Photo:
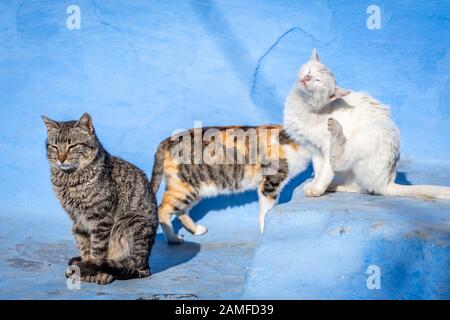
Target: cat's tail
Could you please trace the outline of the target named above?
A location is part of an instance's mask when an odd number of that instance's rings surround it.
[[[164,171],[164,158],[165,152],[167,148],[167,142],[165,139],[164,141],[160,143],[155,154],[154,159],[154,163],[153,167],[151,180],[150,183],[152,191],[155,193],[158,191],[161,183]]]
[[[127,257],[123,259],[118,261],[109,259],[102,259],[83,261],[79,262],[75,264],[80,268],[81,275],[94,275],[100,273],[105,273],[111,275],[116,278],[126,280],[124,279],[138,278],[150,276],[150,271],[148,267],[139,270],[136,266],[137,265],[135,259],[132,257]]]
[[[450,187],[441,186],[425,185],[402,185],[391,182],[387,187],[383,193],[383,195],[392,196],[416,197],[428,199],[450,200]]]

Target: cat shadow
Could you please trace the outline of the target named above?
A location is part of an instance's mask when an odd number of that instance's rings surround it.
[[[405,172],[398,171],[396,176],[395,183],[397,183],[403,185],[411,185],[412,183],[408,180],[407,175],[407,173]]]
[[[150,265],[152,274],[154,274],[165,271],[175,266],[180,265],[189,261],[192,259],[200,252],[201,244],[189,241],[185,241],[181,244],[177,245],[169,245],[161,232],[156,235],[155,243],[153,247],[152,252],[150,259]]]
[[[292,198],[294,192],[297,187],[303,183],[308,179],[312,177],[313,173],[313,168],[311,164],[310,164],[305,171],[304,171],[300,173],[288,182],[288,183],[283,189],[280,195],[279,199],[278,204],[281,204],[289,202]]]
[[[258,201],[258,197],[256,191],[248,191],[229,195],[220,195],[215,197],[207,198],[203,199],[192,208],[189,212],[190,217],[195,221],[199,221],[210,211],[217,211],[224,210],[230,208],[237,207],[252,203]],[[174,230],[177,232],[184,227],[178,219],[174,219],[173,224]]]

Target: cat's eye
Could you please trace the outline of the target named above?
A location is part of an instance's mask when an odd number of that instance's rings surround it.
[[[316,82],[321,82],[320,79],[315,79]]]
[[[48,147],[50,147],[52,149],[57,150],[58,149],[56,145],[53,145],[49,144]]]
[[[80,145],[81,144],[76,143],[78,144],[73,144],[68,146],[68,151],[69,151],[74,148]]]

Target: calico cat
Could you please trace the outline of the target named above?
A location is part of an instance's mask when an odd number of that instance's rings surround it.
[[[194,222],[188,215],[188,210],[202,198],[225,193],[241,192],[246,190],[257,189],[259,198],[259,223],[261,233],[264,228],[264,218],[267,211],[273,207],[282,188],[289,179],[306,168],[309,157],[305,150],[292,140],[279,125],[264,125],[253,127],[227,127],[212,127],[192,129],[166,139],[160,143],[155,156],[151,185],[154,193],[158,191],[162,177],[165,177],[166,187],[159,209],[159,217],[162,228],[168,242],[175,244],[182,242],[183,238],[174,232],[171,221],[172,215],[176,215],[188,231],[195,235],[202,235],[208,231],[205,227]]]
[[[395,183],[397,165],[399,158],[400,143],[398,130],[390,117],[389,109],[366,93],[358,92],[349,92],[337,86],[333,73],[320,62],[315,48],[309,61],[301,67],[295,84],[286,100],[284,112],[284,126],[286,131],[299,143],[311,152],[314,171],[314,180],[304,185],[305,196],[321,196],[326,191],[340,191],[395,196],[408,196],[437,199],[450,199],[450,188],[441,186],[401,185]]]
[[[79,266],[82,281],[107,284],[116,279],[125,279],[150,276],[148,260],[155,238],[158,220],[156,201],[145,173],[127,161],[110,155],[103,147],[96,135],[90,115],[85,112],[78,121],[57,122],[43,116],[48,135],[46,143],[47,155],[51,168],[51,179],[54,190],[62,206],[73,222],[73,231],[81,256],[70,259],[69,264]]]

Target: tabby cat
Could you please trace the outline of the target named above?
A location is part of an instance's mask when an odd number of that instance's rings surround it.
[[[292,177],[306,168],[309,160],[309,154],[290,138],[280,125],[264,125],[255,127],[234,126],[197,128],[182,132],[164,140],[160,143],[155,156],[151,185],[153,192],[157,192],[164,175],[166,186],[159,209],[159,219],[164,233],[168,242],[175,244],[182,242],[184,238],[174,232],[171,221],[172,215],[176,215],[187,230],[194,235],[202,235],[208,231],[205,227],[194,222],[188,215],[188,210],[202,198],[225,193],[240,192],[257,188],[259,199],[259,218],[260,232],[264,231],[264,220],[266,212],[273,207],[284,184]]]
[[[47,154],[51,169],[51,179],[54,190],[62,206],[73,222],[73,231],[81,256],[69,259],[69,265],[79,266],[81,280],[105,285],[116,279],[125,279],[150,276],[150,271],[148,261],[158,224],[156,201],[145,173],[127,161],[110,155],[103,147],[96,135],[90,115],[85,112],[78,121],[57,122],[43,116],[48,135],[46,143]]]

